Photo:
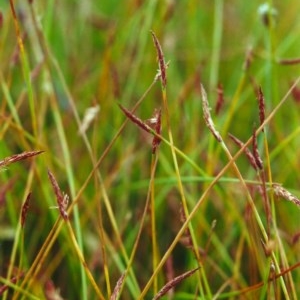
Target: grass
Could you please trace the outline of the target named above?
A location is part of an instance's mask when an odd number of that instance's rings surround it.
[[[299,1],[252,1],[246,4],[242,1],[134,1],[77,1],[7,1],[0,4],[0,169],[0,295],[5,299],[300,299],[299,244],[300,229],[299,214],[299,86]]]

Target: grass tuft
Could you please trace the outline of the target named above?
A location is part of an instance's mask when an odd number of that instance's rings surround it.
[[[247,299],[298,299],[300,294],[299,242],[300,238],[299,201],[299,98],[299,1],[223,1],[168,1],[167,6],[161,1],[53,1],[11,1],[0,1],[0,294],[1,299]]]

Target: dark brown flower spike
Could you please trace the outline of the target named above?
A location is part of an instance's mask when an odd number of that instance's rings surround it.
[[[159,110],[155,112],[155,118],[154,116],[155,123],[154,128],[156,133],[160,135],[161,133],[161,109],[159,109]],[[152,153],[155,154],[156,150],[159,145],[161,141],[161,139],[159,137],[155,136],[153,137],[152,146]]]
[[[257,171],[258,169],[255,159],[251,151],[246,147],[245,149],[244,147],[244,152],[249,162],[253,168]],[[244,145],[244,143],[237,138],[231,134],[229,132],[229,136],[241,149]]]
[[[161,79],[163,89],[167,88],[166,87],[167,81],[166,74],[166,70],[167,66],[165,62],[164,55],[160,44],[154,32],[150,30],[153,40],[157,53],[159,65],[159,69],[160,71],[159,75]]]
[[[150,133],[152,133],[152,130],[150,126],[149,126],[143,121],[136,116],[135,115],[120,104],[118,104],[120,108],[124,113],[132,122],[136,124],[141,128],[147,132]]]
[[[157,293],[153,299],[153,300],[157,300],[161,298],[163,296],[171,289],[183,280],[195,273],[199,268],[199,267],[192,270],[186,272],[181,275],[180,275],[176,277],[170,281]]]
[[[263,168],[263,163],[261,158],[259,154],[258,148],[257,141],[256,129],[254,127],[253,131],[252,142],[252,152],[257,166],[261,171]]]
[[[29,207],[31,195],[31,191],[27,196],[25,201],[23,205],[22,204],[21,219],[21,225],[23,229],[25,224],[25,223]]]
[[[274,192],[277,197],[281,197],[285,199],[286,200],[293,202],[295,204],[300,207],[300,199],[293,195],[279,184],[275,183],[272,184],[272,185]]]
[[[260,88],[259,86],[258,93],[258,101],[259,111],[260,125],[262,125],[265,120],[265,101],[264,96],[262,90],[261,86]]]
[[[7,157],[0,161],[0,167],[5,167],[12,163],[29,158],[37,155],[44,152],[45,151],[28,151],[26,152],[22,152],[24,153],[17,154]]]
[[[56,196],[58,206],[57,206],[60,212],[61,217],[66,221],[68,220],[67,207],[68,207],[69,197],[67,194],[63,194],[60,189],[56,180],[53,174],[48,169],[48,176],[51,182],[54,192]]]
[[[204,119],[206,124],[208,128],[211,132],[218,142],[222,142],[222,138],[218,131],[216,130],[210,114],[210,109],[208,101],[206,92],[204,88],[201,83],[201,90],[202,102]]]

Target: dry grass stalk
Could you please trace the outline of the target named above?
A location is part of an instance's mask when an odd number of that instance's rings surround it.
[[[27,196],[25,201],[23,205],[22,204],[21,219],[21,224],[22,228],[24,227],[28,211],[30,202],[31,195],[31,191]]]
[[[259,154],[258,148],[257,141],[256,129],[254,128],[253,132],[252,143],[252,152],[257,166],[261,171],[263,168],[263,163],[261,158]]]
[[[58,184],[53,174],[48,169],[48,176],[51,182],[57,200],[58,208],[60,212],[61,217],[66,221],[68,220],[67,208],[69,200],[69,196],[67,194],[63,194],[60,189]]]
[[[160,299],[163,296],[171,289],[174,287],[183,280],[188,277],[189,277],[196,272],[199,268],[199,267],[192,270],[186,272],[181,275],[180,275],[176,277],[170,281],[157,293],[153,299],[154,300]]]
[[[255,159],[251,151],[246,147],[245,149],[244,147],[244,152],[251,166],[257,171],[258,169]],[[233,135],[229,133],[229,136],[241,149],[244,145],[245,144]]]
[[[274,192],[277,197],[281,197],[285,199],[286,200],[293,202],[295,204],[300,207],[300,202],[299,198],[298,198],[292,194],[284,188],[279,184],[275,183],[272,184],[272,185]]]
[[[126,272],[124,272],[118,280],[115,287],[113,292],[110,298],[110,300],[114,300],[118,299],[118,297],[120,293],[121,289],[123,285],[123,282],[125,278]]]
[[[12,163],[32,157],[44,152],[45,151],[27,151],[19,154],[17,154],[7,157],[0,161],[0,167],[5,167]]]
[[[152,36],[155,47],[157,51],[157,53],[159,64],[159,75],[156,77],[160,77],[161,79],[163,89],[167,88],[166,87],[167,82],[166,73],[167,65],[165,62],[164,55],[160,44],[154,32],[152,31],[150,31]]]
[[[201,88],[202,102],[204,119],[206,124],[208,128],[211,132],[218,142],[222,142],[222,138],[218,131],[216,130],[210,114],[210,109],[208,101],[206,92],[204,88],[201,83]]]

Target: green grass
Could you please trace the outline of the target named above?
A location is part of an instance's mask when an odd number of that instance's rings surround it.
[[[31,5],[24,1],[2,1],[0,5],[0,188],[0,294],[3,299],[55,299],[48,294],[54,291],[65,299],[153,299],[163,287],[171,289],[162,299],[300,299],[299,242],[300,229],[299,208],[299,99],[290,88],[294,82],[299,85],[300,66],[296,62],[288,65],[279,62],[284,59],[299,58],[299,1],[266,1],[267,5],[276,9],[276,14],[259,15],[262,1],[134,1],[33,1]],[[153,155],[152,148],[153,135],[140,128],[123,113],[118,103],[142,121],[153,118],[155,109],[162,109],[161,145]],[[252,168],[244,152],[229,137],[230,132],[252,150],[253,128],[257,128],[258,151],[263,163],[263,170],[257,171]],[[52,172],[61,190],[70,197],[67,221],[60,217],[56,196],[47,173]],[[157,51],[150,32],[155,34],[161,46],[168,67],[166,89],[155,77],[158,73]],[[203,119],[201,83],[207,93],[211,117],[223,141],[216,140]],[[264,95],[266,114],[263,127],[260,123],[256,90],[260,85]],[[78,133],[84,121],[86,109],[97,106],[99,110],[83,134]],[[214,112],[218,97],[217,88],[219,84],[223,87],[224,103],[219,113]],[[39,155],[16,161],[14,155],[35,150],[45,151]],[[30,191],[31,196],[24,227],[21,226],[22,208]],[[283,190],[272,189],[272,183],[282,184]],[[185,273],[199,267],[195,273]]]

